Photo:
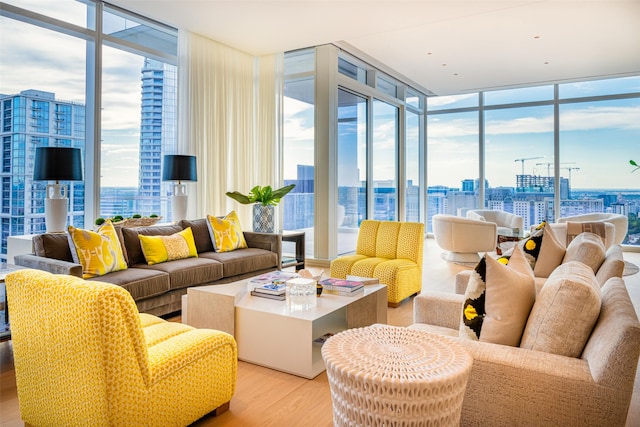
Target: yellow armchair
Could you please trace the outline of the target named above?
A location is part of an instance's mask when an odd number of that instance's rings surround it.
[[[422,273],[424,234],[424,223],[369,220],[364,220],[360,225],[355,254],[338,257],[331,262],[330,271],[330,276],[336,278],[344,278],[348,275],[379,278],[380,283],[387,285],[388,293],[388,305],[395,308],[405,299],[420,292],[422,287]]]
[[[18,399],[23,421],[34,426],[185,426],[212,412],[226,410],[235,391],[237,370],[237,349],[235,339],[224,332],[194,328],[179,323],[169,322],[148,314],[139,314],[131,295],[121,287],[106,283],[86,281],[77,277],[52,274],[37,270],[22,270],[6,275],[6,285],[11,324]]]

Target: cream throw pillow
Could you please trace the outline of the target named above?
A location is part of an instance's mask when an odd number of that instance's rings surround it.
[[[535,285],[533,272],[520,247],[516,247],[508,261],[508,265],[485,255],[472,274],[467,289],[460,328],[460,336],[481,341],[513,346],[518,346],[531,309],[535,299]],[[500,259],[506,262],[506,257]]]
[[[572,239],[567,248],[563,261],[563,263],[574,261],[579,261],[589,266],[593,271],[595,275],[604,261],[606,256],[606,252],[604,244],[601,237],[591,232],[584,232]]]
[[[600,287],[591,268],[579,261],[570,261],[559,266],[548,279],[538,294],[525,328],[520,347],[528,349],[551,353],[572,357],[579,357],[600,314],[601,302]]]

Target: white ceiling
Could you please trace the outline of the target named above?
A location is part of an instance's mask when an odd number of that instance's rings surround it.
[[[463,93],[489,89],[525,86],[570,80],[580,80],[640,74],[640,0],[557,0],[529,1],[511,0],[489,1],[467,0],[389,1],[343,0],[180,0],[111,0],[112,3],[176,27],[194,32],[254,55],[260,55],[331,43],[352,47],[399,73],[409,81],[440,95]]]

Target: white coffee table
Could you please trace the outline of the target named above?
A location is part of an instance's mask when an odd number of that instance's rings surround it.
[[[183,302],[183,322],[195,327],[217,329],[233,334],[237,342],[239,359],[248,362],[311,379],[324,371],[325,367],[321,354],[321,346],[312,341],[328,333],[337,333],[347,329],[387,322],[387,285],[367,285],[363,294],[352,297],[324,294],[318,298],[316,307],[301,311],[288,309],[287,302],[251,296],[247,290],[248,280],[228,284],[189,288]]]

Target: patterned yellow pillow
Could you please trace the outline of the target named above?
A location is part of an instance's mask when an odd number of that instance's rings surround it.
[[[246,248],[248,247],[241,228],[238,216],[235,211],[231,211],[224,219],[220,219],[211,215],[207,215],[207,222],[215,251],[220,252],[227,252],[242,248]]]
[[[198,257],[192,230],[190,226],[182,231],[168,236],[154,236],[138,235],[141,245],[142,250],[148,265],[152,265],[169,261],[194,257]]]
[[[97,232],[76,228],[72,226],[68,226],[68,238],[72,256],[75,262],[83,266],[83,277],[85,279],[103,275],[112,272],[126,269],[127,266],[117,234],[113,225],[109,219],[99,228]]]

